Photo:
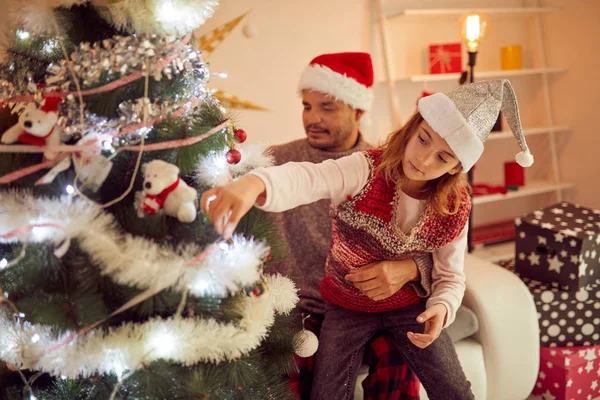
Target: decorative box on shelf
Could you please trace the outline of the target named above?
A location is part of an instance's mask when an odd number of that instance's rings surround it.
[[[600,395],[600,346],[585,346],[581,347],[553,348],[542,348],[540,356],[540,369],[537,381],[533,391],[533,395],[541,395],[543,399],[548,400],[597,399]]]
[[[564,290],[574,291],[593,283],[600,278],[600,210],[594,210],[564,202],[533,212],[515,220],[516,230],[516,252],[515,269],[521,277],[525,277],[553,285]]]
[[[429,62],[430,74],[460,73],[462,69],[462,46],[460,42],[455,43],[429,45]]]
[[[514,272],[519,276],[527,286],[534,300],[538,314],[540,333],[540,347],[550,347],[573,346],[600,344],[600,279],[575,292],[571,292],[520,276],[518,272],[514,271],[514,261],[501,263],[505,268]]]

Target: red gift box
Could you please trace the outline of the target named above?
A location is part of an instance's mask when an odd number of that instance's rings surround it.
[[[562,400],[595,399],[600,396],[600,345],[592,346],[541,348],[539,376],[533,391],[533,395],[541,395],[544,400]]]
[[[431,74],[454,73],[459,73],[462,69],[462,43],[450,43],[446,44],[429,45],[429,65]]]
[[[515,187],[524,186],[525,182],[525,175],[524,168],[515,161],[504,162],[504,167],[505,187]]]

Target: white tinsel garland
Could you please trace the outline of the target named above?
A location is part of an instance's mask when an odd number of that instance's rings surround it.
[[[29,0],[25,1],[19,0],[12,0],[12,5],[7,9],[12,10],[12,15],[16,21],[20,22],[25,30],[40,34],[55,34],[55,28],[53,24],[54,17],[52,9],[62,7],[69,8],[75,5],[83,5],[89,2],[86,0]]]
[[[273,156],[268,145],[261,143],[254,143],[236,146],[241,154],[241,160],[238,164],[232,165],[228,164],[226,157],[227,148],[221,151],[212,151],[201,162],[196,169],[196,181],[201,185],[210,187],[221,186],[227,183],[229,179],[229,173],[234,178],[243,175],[256,168],[263,167],[268,167],[273,165]]]
[[[93,331],[76,338],[72,342],[52,350],[57,340],[52,337],[50,328],[46,326],[18,323],[12,318],[0,318],[0,359],[16,366],[25,366],[31,369],[69,378],[85,377],[98,374],[113,373],[120,375],[124,372],[159,359],[165,359],[188,366],[201,362],[217,363],[231,361],[248,353],[260,345],[273,323],[275,313],[288,314],[298,301],[295,285],[288,279],[279,275],[265,276],[267,290],[261,296],[246,298],[243,310],[243,318],[235,323],[222,323],[212,319],[174,317],[166,319],[154,318],[142,324],[127,323],[106,332]],[[66,332],[58,341],[70,334]]]
[[[179,36],[184,35],[193,31],[205,23],[205,21],[213,16],[219,4],[219,0],[122,0],[114,2],[100,1],[92,1],[103,17],[119,29],[140,33],[145,33],[163,35],[167,34]]]
[[[91,0],[92,4],[105,19],[119,29],[133,33],[145,33],[161,35],[184,35],[193,31],[205,23],[205,21],[213,16],[219,4],[219,0],[121,0],[112,2],[107,0]],[[24,28],[33,32],[55,34],[53,23],[53,9],[60,7],[68,8],[77,5],[89,4],[88,0],[12,0],[16,19],[22,22]]]
[[[0,236],[29,225],[51,222],[62,226],[63,230],[50,227],[35,228],[24,237],[17,239],[0,239],[0,243],[20,241],[39,243],[47,241],[58,246],[66,239],[79,240],[79,246],[100,266],[102,274],[107,275],[117,283],[142,289],[160,290],[169,287],[179,291],[190,288],[191,294],[224,296],[228,293],[253,284],[260,279],[260,267],[270,251],[264,243],[234,235],[233,244],[220,243],[202,260],[195,263],[191,261],[204,250],[194,245],[174,249],[143,238],[117,232],[115,219],[92,203],[69,197],[54,199],[35,198],[26,192],[0,192]]]

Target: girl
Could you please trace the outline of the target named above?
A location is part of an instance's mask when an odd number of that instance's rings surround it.
[[[453,322],[464,293],[465,279],[463,268],[468,219],[471,207],[468,184],[462,174],[471,168],[483,152],[483,145],[501,109],[523,150],[516,157],[521,166],[529,166],[534,162],[523,137],[515,95],[509,81],[484,82],[463,86],[448,94],[437,93],[419,100],[417,113],[380,148],[317,164],[291,163],[276,167],[258,169],[230,184],[203,193],[201,204],[217,231],[227,237],[231,236],[240,218],[255,204],[266,211],[279,212],[326,198],[332,201],[332,244],[320,290],[327,307],[321,331],[311,395],[313,399],[352,399],[355,382],[366,342],[379,330],[386,329],[392,333],[411,368],[420,379],[430,399],[465,400],[474,398],[451,341],[443,329]],[[391,296],[377,301],[362,293],[370,291],[368,280],[355,287],[352,282],[361,267],[375,261],[411,258],[432,252],[434,263],[430,296],[425,303],[408,284]]]

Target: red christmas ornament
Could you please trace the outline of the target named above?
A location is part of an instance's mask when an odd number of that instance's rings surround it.
[[[241,143],[245,142],[247,138],[247,133],[242,129],[235,129],[234,131],[234,135],[235,135],[238,142]]]
[[[236,149],[231,149],[227,152],[226,156],[228,164],[236,164],[240,162],[241,158],[241,153]]]

